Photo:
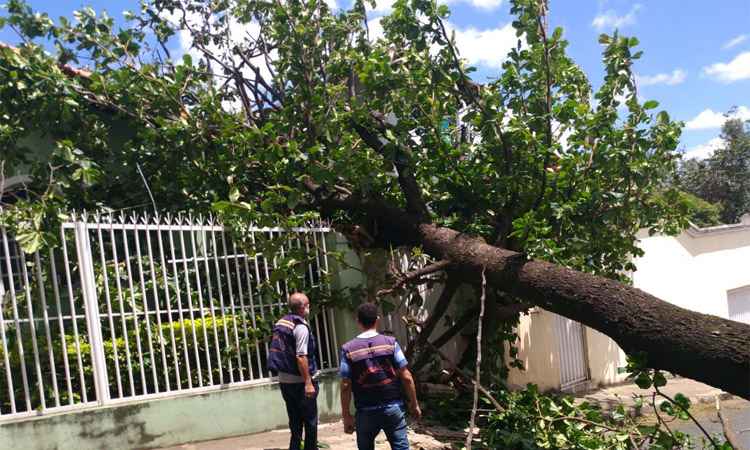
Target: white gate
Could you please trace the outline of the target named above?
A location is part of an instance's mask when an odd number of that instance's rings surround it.
[[[589,379],[587,359],[584,342],[583,327],[580,323],[571,320],[562,316],[556,315],[556,331],[559,343],[560,359],[561,381],[561,389],[566,389]]]
[[[750,324],[750,286],[730,291],[727,293],[728,301],[728,305],[729,319],[745,323]]]

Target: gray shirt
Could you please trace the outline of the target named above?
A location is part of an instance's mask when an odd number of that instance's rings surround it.
[[[309,330],[307,326],[303,325],[296,325],[293,331],[296,345],[296,356],[307,356],[308,354]],[[298,375],[280,372],[278,374],[278,379],[280,383],[304,383],[304,379],[302,376]]]

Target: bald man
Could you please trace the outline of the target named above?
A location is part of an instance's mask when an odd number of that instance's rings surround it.
[[[317,449],[317,428],[318,422],[317,399],[319,388],[315,377],[318,371],[317,342],[307,321],[310,311],[310,301],[305,294],[297,292],[289,296],[289,307],[290,313],[281,318],[274,327],[268,362],[269,369],[278,376],[282,395],[286,405],[291,435],[289,450],[300,450],[304,430],[304,449]]]

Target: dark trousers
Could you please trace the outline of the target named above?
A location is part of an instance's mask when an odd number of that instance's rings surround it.
[[[312,381],[315,387],[316,393],[313,398],[305,398],[305,392],[304,383],[281,383],[280,385],[283,398],[285,402],[289,421],[289,426],[291,434],[289,450],[300,450],[304,430],[304,450],[317,450],[317,429],[318,421],[317,398],[319,390],[318,381]]]

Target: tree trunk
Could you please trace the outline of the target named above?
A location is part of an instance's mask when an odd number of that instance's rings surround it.
[[[317,197],[322,214],[332,217],[332,212],[342,210],[363,212],[373,224],[374,244],[380,246],[416,245],[436,259],[449,261],[452,269],[463,275],[464,281],[478,284],[484,267],[489,285],[609,335],[624,351],[633,354],[645,352],[649,367],[664,370],[703,382],[750,400],[750,325],[683,309],[637,289],[609,279],[568,269],[551,263],[527,259],[524,255],[487,244],[484,240],[424,221],[378,199],[336,195],[323,197],[325,190],[307,180],[308,189]]]
[[[687,310],[661,300],[640,290],[609,279],[576,271],[545,262],[526,259],[523,255],[486,244],[483,240],[430,224],[417,225],[420,240],[426,252],[436,258],[449,260],[454,268],[465,275],[467,281],[477,282],[483,267],[486,267],[488,283],[546,309],[591,327],[611,337],[628,353],[645,352],[649,367],[664,370],[703,382],[750,400],[750,325]]]

